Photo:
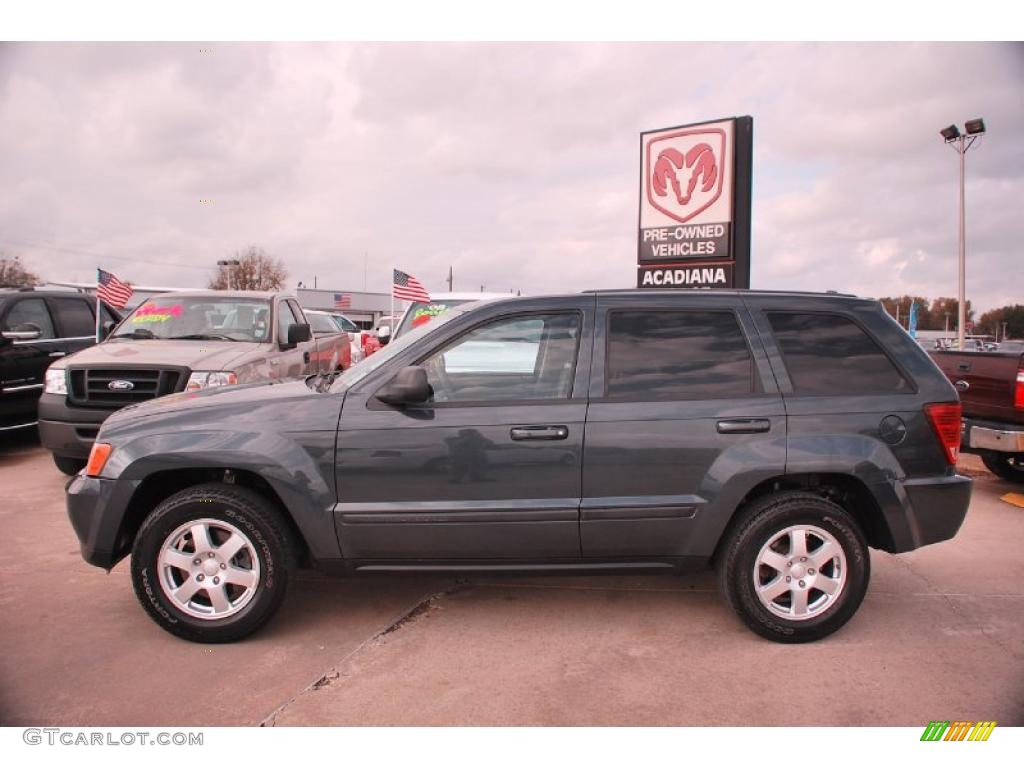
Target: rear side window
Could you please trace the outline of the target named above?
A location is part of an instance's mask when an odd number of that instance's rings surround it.
[[[683,400],[743,396],[760,391],[750,351],[735,314],[729,311],[615,311],[610,314],[608,356],[606,367],[606,396],[645,400]]]
[[[95,335],[95,319],[91,302],[73,298],[51,298],[56,311],[58,324],[62,328],[62,337],[83,337]]]
[[[770,312],[768,317],[796,394],[816,395],[902,393],[912,391],[911,386],[875,341],[851,319],[837,315]]]

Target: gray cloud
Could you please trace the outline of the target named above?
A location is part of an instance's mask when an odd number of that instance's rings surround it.
[[[968,156],[969,295],[982,307],[1022,300],[1020,201],[1024,194],[1024,46],[1017,44],[720,45],[716,44],[281,44],[3,44],[0,55],[0,247],[53,279],[90,280],[98,263],[137,283],[203,285],[214,261],[236,247],[255,242],[286,259],[293,278],[349,290],[363,287],[363,253],[369,254],[368,288],[387,291],[391,265],[400,266],[440,291],[449,263],[455,266],[456,287],[537,292],[633,284],[640,131],[740,113],[755,119],[754,286],[845,290],[871,295],[908,292],[952,295],[956,287],[956,157],[936,133],[945,124],[983,115],[991,132]]]

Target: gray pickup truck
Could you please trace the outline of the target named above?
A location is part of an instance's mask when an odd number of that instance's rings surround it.
[[[112,330],[104,342],[63,358],[49,367],[39,405],[39,429],[42,445],[52,452],[56,466],[68,475],[82,470],[101,423],[118,409],[177,392],[194,392],[205,388],[250,382],[296,378],[323,371],[328,355],[318,355],[316,342],[297,299],[289,294],[251,291],[195,291],[161,294],[143,302]]]
[[[758,292],[655,292],[625,291],[496,300],[453,307],[343,374],[176,394],[120,411],[104,422],[86,468],[67,487],[68,513],[87,562],[108,569],[130,553],[134,589],[144,609],[163,629],[196,642],[224,642],[244,637],[265,623],[278,607],[297,564],[312,565],[329,572],[650,569],[717,568],[726,600],[753,631],[779,642],[809,642],[834,632],[854,615],[868,588],[871,547],[900,553],[954,537],[967,513],[972,482],[954,471],[960,436],[960,406],[952,383],[876,301],[847,296]]]

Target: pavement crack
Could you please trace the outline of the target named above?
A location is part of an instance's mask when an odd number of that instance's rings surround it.
[[[910,573],[920,579],[933,591],[933,595],[941,598],[953,614],[957,616],[960,620],[968,624],[976,623],[969,615],[965,613],[953,598],[953,593],[948,593],[939,588],[924,572],[918,570],[908,561],[897,556],[895,560]],[[990,632],[983,629],[980,633],[982,637],[1012,658],[1020,660],[1021,655],[1005,644],[997,637]],[[961,597],[976,597],[979,595],[965,595]]]
[[[321,690],[331,685],[343,676],[342,670],[350,661],[364,650],[378,644],[385,637],[415,622],[436,608],[442,599],[462,589],[468,580],[460,576],[455,578],[450,586],[445,589],[424,595],[414,604],[402,612],[390,622],[367,638],[319,677],[275,709],[259,723],[259,727],[274,727],[279,716],[286,708],[304,694]]]

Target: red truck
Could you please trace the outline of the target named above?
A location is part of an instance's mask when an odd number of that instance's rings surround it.
[[[961,435],[961,451],[978,454],[988,469],[1003,479],[1024,484],[1024,355],[1020,351],[966,352],[934,350],[929,353],[959,392],[963,415]]]

